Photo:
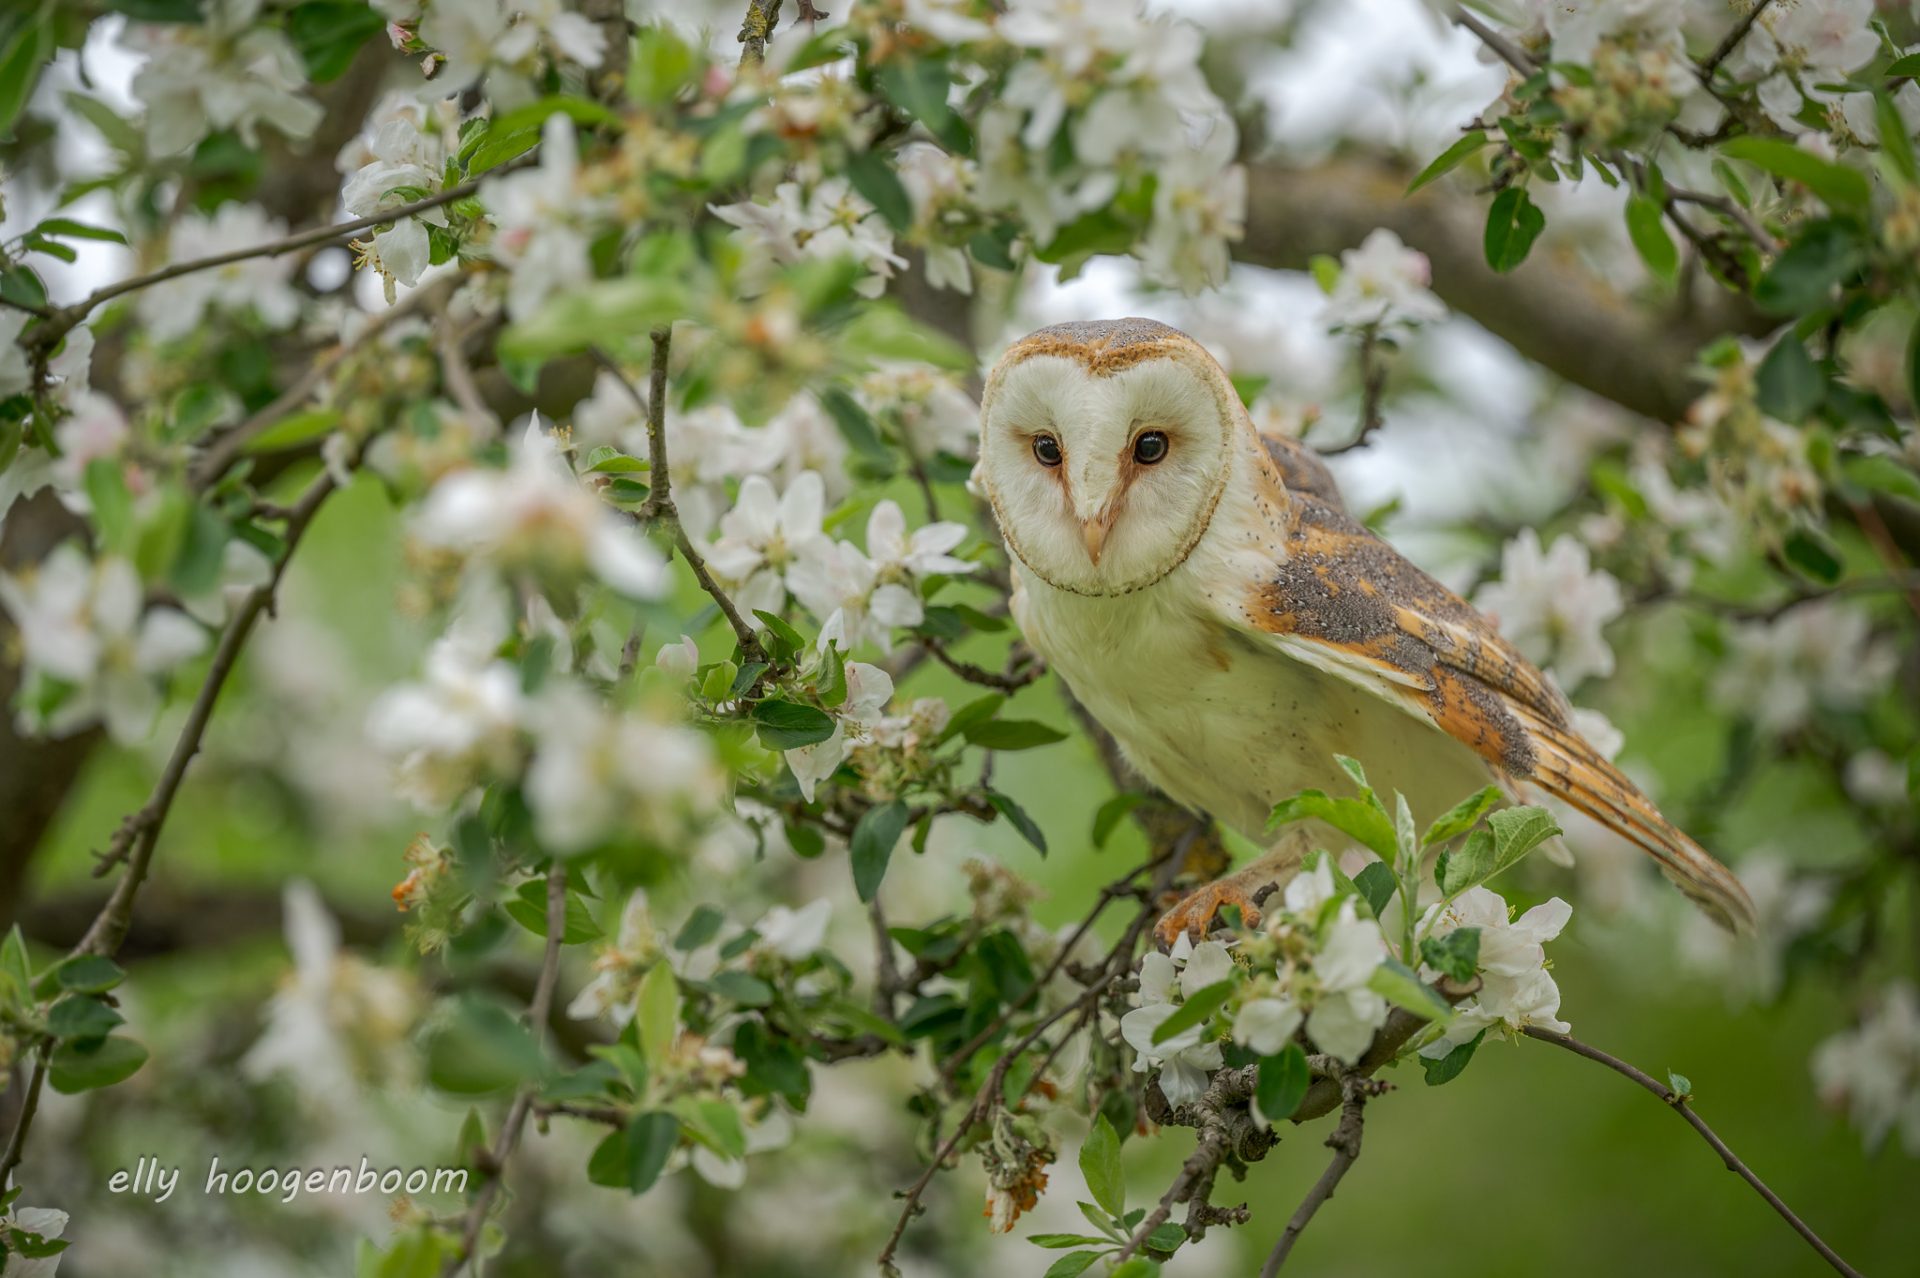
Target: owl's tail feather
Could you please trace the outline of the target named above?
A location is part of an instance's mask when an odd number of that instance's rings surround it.
[[[1741,935],[1753,932],[1758,921],[1749,894],[1732,872],[1666,819],[1632,783],[1584,739],[1520,707],[1513,707],[1528,727],[1537,758],[1529,781],[1642,849],[1658,862],[1664,876],[1719,925]]]

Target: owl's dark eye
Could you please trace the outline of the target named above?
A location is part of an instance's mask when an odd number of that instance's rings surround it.
[[[1149,431],[1141,434],[1135,439],[1133,454],[1135,461],[1144,465],[1153,465],[1164,459],[1169,450],[1169,439],[1163,431]]]
[[[1032,446],[1035,457],[1045,466],[1050,468],[1059,466],[1064,458],[1058,440],[1051,435],[1041,434],[1033,437]]]

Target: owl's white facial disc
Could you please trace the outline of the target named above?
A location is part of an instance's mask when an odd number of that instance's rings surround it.
[[[1025,567],[1054,587],[1084,595],[1109,596],[1129,593],[1159,581],[1186,559],[1211,519],[1227,477],[1232,426],[1221,397],[1225,380],[1196,347],[1190,352],[1174,350],[1111,372],[1096,372],[1068,355],[1034,354],[998,371],[989,388],[982,431],[980,474],[1010,548]]]

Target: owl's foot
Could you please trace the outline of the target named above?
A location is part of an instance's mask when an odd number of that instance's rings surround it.
[[[1156,926],[1156,934],[1163,947],[1170,947],[1183,932],[1196,941],[1206,936],[1218,911],[1229,904],[1238,907],[1243,925],[1254,928],[1261,921],[1262,913],[1255,901],[1256,896],[1263,898],[1272,879],[1253,882],[1242,872],[1206,884],[1187,895],[1162,916]]]

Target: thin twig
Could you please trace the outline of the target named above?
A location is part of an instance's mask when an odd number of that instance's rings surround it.
[[[1358,359],[1362,378],[1362,391],[1358,431],[1348,442],[1333,448],[1321,450],[1322,455],[1337,455],[1364,447],[1369,443],[1372,435],[1383,423],[1381,405],[1386,379],[1386,368],[1379,358],[1379,333],[1377,324],[1369,324],[1363,329]]]
[[[507,1163],[518,1147],[526,1120],[533,1106],[536,1087],[530,1083],[520,1087],[494,1145],[485,1152],[487,1179],[467,1211],[459,1249],[444,1263],[443,1278],[450,1278],[470,1263],[475,1276],[481,1271],[477,1251],[479,1238],[490,1209],[503,1184]],[[547,879],[546,923],[547,934],[541,969],[528,1014],[536,1037],[544,1038],[558,976],[560,949],[566,921],[566,869],[557,859],[549,867]]]
[[[1291,1217],[1262,1268],[1260,1278],[1274,1278],[1288,1258],[1297,1239],[1323,1204],[1330,1199],[1360,1154],[1364,1123],[1364,1107],[1371,1088],[1381,1086],[1348,1071],[1339,1080],[1343,1096],[1342,1117],[1325,1144],[1335,1152],[1328,1166]]]
[[[258,437],[310,400],[345,360],[368,345],[396,321],[427,305],[439,305],[443,295],[457,283],[456,276],[446,276],[421,286],[384,311],[369,316],[356,334],[319,357],[292,385],[239,424],[203,442],[203,450],[191,468],[190,483],[197,491],[210,487]]]
[[[643,397],[614,359],[596,347],[594,355],[646,414],[649,446],[649,494],[635,517],[644,522],[656,522],[665,528],[704,592],[712,599],[733,630],[743,656],[753,660],[765,660],[765,650],[754,628],[741,614],[736,604],[711,574],[704,559],[683,526],[672,498],[665,417],[667,394],[667,374],[671,341],[670,325],[652,330],[652,359],[650,371],[650,395]]]
[[[1538,65],[1531,56],[1500,32],[1466,9],[1456,6],[1450,16],[1452,21],[1472,33],[1491,51],[1524,76],[1532,76],[1538,69]]]
[[[133,902],[148,873],[157,841],[189,766],[201,746],[217,700],[257,620],[269,609],[297,544],[338,484],[330,472],[322,471],[292,509],[284,536],[285,547],[268,580],[247,593],[237,606],[217,644],[209,670],[161,774],[144,806],[123,822],[122,830],[132,827],[125,870],[99,914],[73,953],[108,956],[116,952],[130,923]]]
[[[998,672],[955,658],[948,653],[940,640],[928,638],[921,641],[925,651],[951,672],[967,682],[1011,693],[1032,684],[1047,673],[1046,663],[1023,645],[1017,645],[1009,655],[1008,665],[1003,672]]]
[[[1697,74],[1703,84],[1709,85],[1718,68],[1746,37],[1761,15],[1768,7],[1772,0],[1758,0],[1737,25],[1727,33],[1720,43],[1697,69]]]
[[[3,1158],[0,1158],[0,1193],[9,1187],[11,1175],[23,1158],[25,1138],[34,1118],[48,1068],[51,1044],[43,1041],[39,1046],[23,1099],[20,1112]]]
[[[312,229],[258,245],[168,265],[151,272],[100,287],[77,302],[50,310],[42,327],[27,336],[39,350],[50,350],[65,334],[101,304],[128,293],[189,274],[259,257],[272,257],[345,238],[371,228],[392,223],[460,200],[477,192],[485,179],[476,178],[413,202],[365,218]],[[489,172],[494,177],[533,162],[535,153],[530,152]]]
[[[130,927],[134,901],[149,872],[159,836],[191,762],[199,750],[216,703],[257,620],[270,607],[293,553],[316,513],[337,486],[331,473],[323,470],[292,510],[285,535],[285,547],[266,582],[254,588],[238,603],[219,640],[206,677],[192,705],[170,755],[145,804],[123,821],[116,839],[126,839],[125,870],[70,956],[113,956]],[[0,1183],[19,1163],[46,1076],[45,1068],[37,1066],[29,1081],[0,1176]]]
[[[1552,1044],[1608,1067],[1655,1095],[1684,1118],[1719,1155],[1727,1168],[1740,1176],[1836,1271],[1851,1278],[1861,1278],[1859,1272],[1846,1262],[1827,1244],[1735,1154],[1693,1109],[1687,1097],[1678,1094],[1631,1064],[1575,1038],[1536,1027],[1528,1027],[1521,1031],[1529,1037]]]
[[[1132,952],[1154,916],[1150,897],[1082,994],[1044,1018],[998,1059],[964,1115],[912,1185],[902,1193],[903,1207],[877,1262],[882,1272],[887,1272],[908,1225],[921,1210],[919,1198],[974,1125],[999,1102],[1004,1082],[1013,1065],[1054,1025],[1097,1004],[1113,984],[1132,970]],[[1179,865],[1178,855],[1162,857],[1156,887],[1162,887],[1172,878],[1169,868]]]

